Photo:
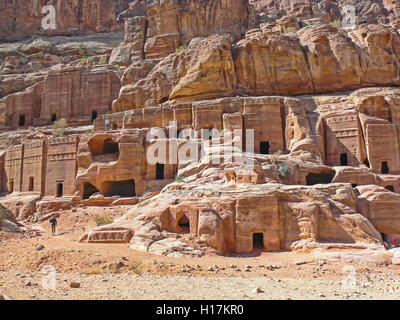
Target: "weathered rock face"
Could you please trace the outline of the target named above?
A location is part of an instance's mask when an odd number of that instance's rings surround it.
[[[106,197],[120,196],[123,197],[132,197],[159,189],[168,183],[174,178],[176,170],[176,166],[166,164],[163,168],[163,179],[158,179],[156,175],[156,165],[150,165],[146,160],[146,145],[144,144],[145,132],[133,132],[121,136],[110,134],[102,134],[91,137],[89,136],[81,140],[78,149],[77,159],[78,171],[75,182],[75,189],[80,197],[87,200],[98,193]]]
[[[117,48],[112,52],[110,59],[110,64],[129,65],[136,60],[140,60],[144,58],[144,45],[146,37],[146,31],[147,21],[146,17],[142,16],[138,16],[125,20],[125,37],[123,43]]]
[[[0,144],[5,150],[0,156],[0,191],[9,194],[0,201],[20,219],[35,219],[60,208],[70,208],[74,205],[133,205],[124,217],[110,225],[97,228],[86,234],[81,241],[130,244],[131,249],[171,256],[201,256],[204,244],[221,253],[248,253],[257,248],[271,250],[302,250],[334,244],[346,247],[380,247],[390,234],[400,234],[399,216],[395,208],[400,200],[400,96],[397,87],[400,83],[398,5],[390,1],[263,0],[254,1],[258,16],[247,0],[143,1],[79,1],[70,0],[56,5],[64,14],[57,22],[62,33],[115,30],[125,20],[125,37],[118,33],[65,37],[40,37],[31,41],[0,45],[0,129],[21,129],[0,134]],[[43,2],[37,1],[23,8],[14,3],[0,4],[2,14],[12,8],[15,21],[30,14],[25,24],[4,26],[10,37],[31,34],[41,17],[37,12]],[[343,4],[354,4],[358,16],[355,28],[341,28],[338,19],[343,19]],[[47,125],[61,117],[72,127],[60,133]],[[167,150],[162,158],[153,127],[161,128],[159,135]],[[169,233],[187,234],[181,240],[196,240],[189,245],[170,237]],[[210,137],[202,137],[203,129],[220,131]],[[187,149],[187,130],[195,136]],[[235,130],[240,135],[233,138],[226,130]]]
[[[171,55],[161,61],[143,80],[124,85],[119,98],[114,104],[113,111],[116,112],[144,107],[147,100],[153,99],[160,103],[170,100],[180,101],[216,98],[221,96],[246,95],[285,95],[312,94],[337,91],[343,91],[366,86],[390,86],[400,84],[398,60],[400,56],[399,45],[400,36],[396,30],[376,25],[364,26],[348,32],[329,25],[306,27],[296,33],[267,35],[267,33],[257,32],[236,43],[232,50],[228,38],[221,36],[212,36],[202,40],[193,39],[188,48],[182,52]]]
[[[323,186],[300,189],[296,187],[283,189],[251,187],[233,197],[226,195],[224,187],[213,188],[211,184],[207,184],[197,189],[193,184],[190,192],[198,196],[189,196],[184,190],[177,188],[169,188],[162,194],[152,199],[152,205],[142,205],[129,211],[123,218],[108,227],[98,228],[95,232],[105,235],[109,233],[110,227],[114,230],[122,230],[127,227],[133,234],[142,228],[144,223],[150,225],[156,216],[159,223],[159,230],[166,230],[172,232],[188,233],[198,236],[201,240],[221,253],[233,252],[244,253],[253,251],[257,246],[271,250],[294,249],[298,250],[312,243],[316,244],[320,241],[346,243],[350,246],[354,244],[380,244],[381,236],[367,219],[356,212],[356,204],[354,195],[351,187],[344,185]],[[138,249],[137,239],[132,238],[136,250],[147,251],[151,241]],[[331,200],[326,200],[325,196],[332,197]],[[90,236],[85,239],[90,240]],[[142,224],[138,225],[139,220]]]
[[[12,212],[2,205],[0,205],[0,231],[11,232],[20,232],[19,224],[18,223],[15,217]]]
[[[175,49],[182,45],[188,45],[191,40],[196,37],[204,37],[218,33],[228,33],[238,40],[255,22],[255,17],[251,7],[246,0],[225,0],[219,1],[215,0],[207,1],[202,0],[188,1],[177,1],[173,0],[161,1],[151,1],[148,5],[148,17],[149,21],[147,38],[145,46],[145,52],[146,58],[159,58],[164,57],[171,53],[175,52]]]
[[[29,88],[24,91],[9,95],[0,101],[0,106],[4,111],[5,115],[2,120],[2,126],[11,128],[24,127],[31,125],[45,125],[61,118],[66,118],[71,123],[91,123],[98,115],[103,114],[109,110],[111,102],[118,94],[120,86],[120,81],[118,76],[114,71],[105,69],[93,70],[80,67],[76,70],[67,68],[58,72],[53,72],[48,74],[43,81]]]
[[[379,26],[361,27],[347,34],[331,26],[317,26],[302,28],[298,33],[299,38],[287,35],[276,35],[266,36],[261,34],[253,36],[238,43],[235,49],[234,57],[239,86],[253,95],[264,94],[285,94],[289,91],[293,94],[316,93],[348,90],[355,87],[375,85],[393,85],[399,83],[397,60],[399,56],[398,49],[399,34],[391,29]]]
[[[312,80],[303,51],[297,38],[289,36],[279,35],[266,36],[261,34],[256,37],[242,40],[236,45],[234,53],[235,67],[239,85],[239,91],[251,95],[284,95],[290,92],[294,94],[300,94],[311,93],[313,90]]]
[[[231,52],[231,44],[227,37],[216,35],[207,38],[203,40],[193,41],[186,50],[175,55],[171,55],[158,64],[145,78],[132,85],[127,85],[122,88],[119,99],[113,103],[113,111],[116,112],[144,107],[147,101],[153,99],[160,103],[170,99],[181,101],[214,98],[233,95],[236,87],[236,79]]]
[[[357,24],[370,23],[387,23],[396,21],[399,17],[399,7],[397,1],[387,0],[284,0],[280,1],[274,0],[250,0],[249,2],[254,6],[257,13],[260,16],[262,21],[270,22],[287,15],[292,15],[305,20],[318,18],[327,23],[333,21],[342,20],[346,15],[345,6],[354,6],[356,17],[355,21]]]
[[[79,0],[57,1],[54,6],[56,10],[56,30],[46,30],[42,29],[42,21],[48,12],[42,13],[42,8],[48,4],[48,1],[42,0],[35,1],[25,0],[15,0],[13,1],[2,1],[0,4],[0,38],[7,39],[15,39],[40,33],[47,34],[67,34],[110,31],[118,27],[115,18],[117,14],[127,9],[129,0]]]

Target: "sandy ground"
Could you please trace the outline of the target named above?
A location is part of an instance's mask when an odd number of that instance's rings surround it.
[[[76,212],[68,211],[62,212],[58,222],[57,236],[51,236],[49,221],[35,224],[47,230],[39,236],[33,233],[13,234],[0,233],[0,291],[14,299],[132,299],[136,300],[161,299],[328,299],[400,299],[400,266],[394,265],[385,266],[365,265],[322,260],[311,253],[279,252],[260,252],[246,256],[219,256],[210,252],[200,258],[171,258],[130,250],[127,244],[98,244],[78,243],[79,239],[86,231],[95,226],[93,216],[97,214],[110,214],[115,218],[121,216],[128,207],[101,208],[97,207],[79,208]],[[70,288],[72,282],[79,283],[79,288]],[[50,267],[56,273],[48,273]],[[37,250],[40,245],[45,247],[41,250]],[[55,282],[48,282],[54,276]]]

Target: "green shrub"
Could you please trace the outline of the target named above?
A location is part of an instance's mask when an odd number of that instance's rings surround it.
[[[82,57],[84,58],[81,58],[80,62],[82,65],[86,63],[87,59],[87,57]]]
[[[181,175],[178,175],[175,177],[175,181],[178,182],[182,182],[184,180],[185,176],[183,174],[179,174]]]
[[[114,219],[111,217],[107,215],[95,215],[93,218],[97,226],[100,226],[110,224],[114,222]]]
[[[187,50],[187,46],[185,45],[183,45],[181,46],[176,49],[176,53],[179,53],[185,50],[186,48]]]
[[[141,274],[143,272],[142,269],[141,265],[137,263],[134,263],[130,264],[129,268],[131,272],[137,274]]]
[[[61,119],[54,121],[53,126],[54,131],[56,134],[57,135],[61,137],[64,135],[65,130],[68,125],[67,121],[65,118],[61,118]]]
[[[291,174],[292,172],[291,168],[285,164],[284,163],[280,163],[279,162],[277,171],[280,177],[283,178]]]
[[[83,43],[80,43],[79,46],[78,51],[80,55],[86,55],[88,52],[86,48],[84,47]]]
[[[100,56],[99,63],[102,64],[107,64],[107,57],[103,56],[101,58]]]
[[[115,64],[114,67],[114,68],[119,69],[120,67],[120,65],[119,64]]]
[[[338,19],[336,20],[329,23],[329,24],[333,26],[338,28],[342,28],[342,23],[340,19]]]

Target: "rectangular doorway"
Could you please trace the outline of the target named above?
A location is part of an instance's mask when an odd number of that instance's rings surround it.
[[[256,249],[265,249],[264,244],[264,234],[262,233],[254,233],[253,236],[253,250]]]

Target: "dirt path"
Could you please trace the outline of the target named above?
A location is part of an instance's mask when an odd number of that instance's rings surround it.
[[[234,300],[251,299],[384,299],[398,299],[400,290],[391,288],[381,283],[367,285],[363,282],[359,283],[354,289],[345,289],[339,281],[319,280],[310,280],[286,278],[279,279],[264,277],[245,278],[241,277],[209,277],[187,276],[169,276],[125,274],[103,274],[91,275],[76,273],[66,273],[56,274],[56,286],[55,290],[41,288],[43,276],[40,272],[7,272],[1,271],[0,276],[1,290],[15,299],[98,299],[102,300],[117,299],[143,300],[164,299],[175,300],[200,299]],[[70,282],[76,282],[80,284],[80,288],[70,288]]]
[[[126,208],[101,208],[91,207],[60,213],[58,236],[51,236],[49,222],[37,224],[47,231],[40,235],[28,234],[12,234],[0,233],[0,291],[16,299],[290,299],[398,299],[400,291],[400,267],[395,265],[385,266],[365,265],[321,260],[313,253],[277,252],[261,252],[252,256],[228,257],[210,253],[200,258],[171,258],[130,250],[127,244],[116,245],[79,243],[78,241],[85,231],[95,226],[93,216],[100,213],[112,215],[116,218],[122,215]],[[42,287],[43,269],[50,266],[56,270],[56,290],[50,290]],[[69,288],[71,282],[80,282],[80,288]],[[38,250],[39,245],[43,246],[43,250]]]

